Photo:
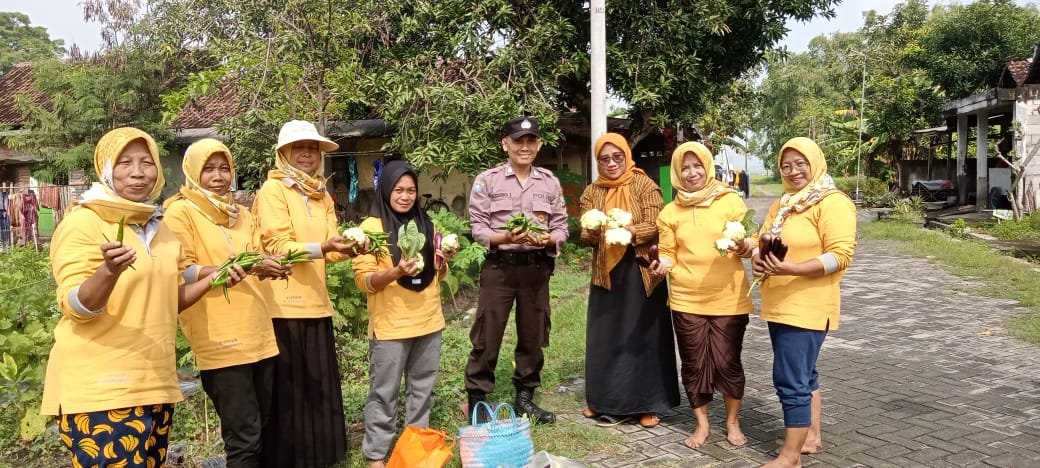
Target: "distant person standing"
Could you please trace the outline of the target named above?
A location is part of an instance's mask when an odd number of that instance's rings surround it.
[[[474,239],[489,249],[481,274],[477,313],[469,336],[473,346],[466,368],[466,387],[470,410],[495,388],[495,370],[504,332],[514,301],[516,305],[517,346],[515,352],[515,369],[512,380],[516,390],[516,409],[539,423],[555,422],[555,414],[534,404],[534,389],[540,385],[540,372],[544,363],[543,348],[548,345],[550,326],[549,279],[562,244],[568,238],[567,219],[560,183],[551,171],[532,166],[542,144],[538,122],[533,116],[510,119],[503,127],[501,144],[508,157],[508,162],[483,172],[475,178],[469,204]],[[546,230],[542,233],[519,229],[504,230],[507,220],[521,213]]]

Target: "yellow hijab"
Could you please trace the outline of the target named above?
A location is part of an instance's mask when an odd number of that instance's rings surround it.
[[[686,207],[693,206],[710,206],[713,201],[727,193],[736,192],[732,188],[720,183],[716,179],[713,156],[709,150],[702,144],[698,142],[687,142],[678,146],[672,153],[670,177],[672,185],[678,192],[674,202],[680,206]],[[682,179],[682,171],[683,161],[686,153],[693,153],[705,169],[706,177],[706,182],[700,190],[693,192],[685,191]]]
[[[89,190],[80,195],[79,199],[73,202],[73,209],[82,206],[96,213],[107,222],[116,223],[125,218],[128,224],[146,224],[156,212],[155,202],[160,196],[165,183],[157,146],[153,138],[142,130],[130,127],[123,127],[112,130],[101,137],[94,150],[93,161],[94,171],[100,182],[94,182]],[[115,192],[113,180],[113,171],[115,163],[128,144],[139,139],[144,140],[158,172],[157,178],[147,199],[147,203],[135,202],[122,197]]]
[[[610,209],[617,208],[630,213],[635,212],[631,193],[629,186],[637,173],[645,175],[644,171],[635,166],[630,147],[622,135],[614,133],[607,133],[598,138],[594,146],[597,159],[602,147],[609,143],[620,149],[625,155],[625,170],[617,179],[607,179],[601,174],[593,184],[607,189],[603,211],[607,213]],[[607,271],[611,271],[621,259],[627,250],[627,246],[617,245],[608,245],[605,250],[605,266]],[[610,288],[609,282],[605,287]]]
[[[180,189],[178,194],[168,200],[164,206],[168,208],[175,200],[183,200],[200,212],[208,219],[215,224],[226,227],[233,227],[239,214],[239,208],[231,191],[221,196],[202,187],[200,180],[202,170],[210,156],[217,154],[221,154],[225,156],[231,168],[231,179],[233,184],[235,179],[234,160],[229,149],[221,141],[211,138],[205,138],[194,143],[188,147],[183,158],[182,167],[185,178],[185,183]]]
[[[322,199],[326,192],[325,187],[328,180],[321,174],[324,174],[324,152],[320,153],[319,167],[314,174],[308,174],[291,165],[289,158],[292,144],[288,144],[276,149],[275,169],[269,171],[268,179],[279,179],[295,183],[304,192],[307,197],[318,200]]]
[[[793,149],[805,157],[810,166],[812,180],[804,187],[800,189],[796,189],[789,184],[786,178],[781,177],[785,193],[781,196],[779,203],[780,207],[770,227],[770,233],[779,234],[786,219],[792,213],[802,213],[832,193],[840,193],[827,171],[827,163],[822,150],[813,140],[803,137],[797,137],[789,140],[779,151],[777,159],[777,167],[779,171],[783,153],[788,149]]]

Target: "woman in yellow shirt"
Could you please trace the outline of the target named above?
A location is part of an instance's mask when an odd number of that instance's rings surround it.
[[[710,433],[708,406],[716,389],[723,394],[725,402],[727,440],[736,447],[747,443],[739,422],[739,411],[745,387],[745,376],[741,361],[742,341],[753,306],[747,295],[749,285],[741,260],[751,249],[742,242],[722,256],[715,246],[715,241],[721,238],[727,221],[741,221],[747,209],[741,197],[729,186],[715,179],[712,153],[702,143],[688,142],[677,147],[672,154],[670,178],[677,191],[676,198],[661,211],[657,221],[660,238],[659,250],[660,260],[654,267],[655,273],[668,276],[670,304],[682,367],[682,380],[697,421],[696,430],[683,442],[694,450],[704,444]]]
[[[828,173],[824,153],[812,139],[798,137],[790,140],[780,150],[778,162],[785,193],[771,207],[759,235],[780,236],[789,249],[783,261],[770,252],[764,255],[756,249],[752,258],[755,276],[767,275],[761,287],[761,316],[768,324],[774,356],[773,381],[783,408],[786,437],[777,459],[766,465],[772,467],[801,466],[801,453],[817,453],[822,447],[820,421],[822,410],[816,362],[827,331],[837,330],[840,311],[840,282],[852,258],[856,243],[856,209],[851,200],[837,188]]]
[[[581,242],[594,247],[592,277],[588,303],[586,349],[586,398],[588,406],[582,415],[611,424],[633,415],[643,427],[654,427],[660,422],[657,413],[678,406],[680,402],[672,326],[667,305],[667,291],[660,276],[653,276],[649,268],[639,265],[637,258],[648,259],[650,247],[658,241],[657,217],[662,205],[661,189],[642,170],[635,167],[630,148],[624,137],[615,133],[605,133],[595,144],[599,178],[585,189],[580,200],[582,214],[594,209],[605,212],[617,208],[632,214],[632,222],[627,228],[631,234],[631,245],[610,245],[605,238],[606,227],[581,230]]]
[[[398,395],[403,374],[407,389],[405,425],[428,427],[434,385],[439,367],[441,337],[444,321],[440,299],[439,272],[453,252],[438,252],[434,243],[434,227],[430,219],[417,204],[417,176],[413,168],[403,161],[391,161],[384,166],[377,182],[377,192],[370,211],[371,216],[362,222],[360,228],[372,232],[386,232],[389,236],[389,251],[357,256],[352,263],[357,286],[368,295],[370,353],[369,392],[364,408],[365,436],[362,445],[363,454],[372,468],[382,467],[395,434]],[[423,264],[421,268],[414,259],[403,258],[398,246],[398,229],[413,220],[426,242],[422,250]]]
[[[273,302],[272,285],[259,279],[285,278],[290,269],[270,258],[266,258],[248,272],[253,276],[246,279],[225,298],[221,288],[214,288],[200,301],[182,313],[181,324],[185,335],[192,346],[204,390],[213,402],[220,421],[228,467],[259,467],[260,463],[262,429],[268,420],[273,382],[274,356],[279,353],[267,304]],[[228,148],[218,140],[208,138],[197,141],[187,148],[182,165],[185,181],[178,194],[168,200],[163,221],[180,240],[188,266],[184,274],[185,282],[191,283],[217,269],[200,265],[220,265],[230,256],[258,250],[257,231],[252,214],[242,206],[236,204],[230,189],[235,176],[234,161]]]
[[[331,195],[325,190],[324,153],[338,148],[337,144],[321,136],[310,122],[294,120],[283,125],[278,137],[275,166],[256,195],[253,211],[258,220],[262,250],[275,255],[306,251],[314,262],[295,264],[287,286],[273,287],[274,299],[269,306],[279,351],[275,363],[271,418],[263,437],[261,458],[267,466],[280,468],[297,467],[323,467],[335,464],[346,456],[347,443],[340,385],[340,377],[331,317],[333,310],[327,291],[325,271],[326,262],[342,261],[354,254],[355,248],[364,249],[340,235]]]
[[[197,283],[180,285],[183,260],[179,240],[159,219],[162,213],[155,205],[164,184],[157,146],[152,137],[140,130],[128,127],[111,130],[98,141],[92,162],[99,181],[81,195],[54,234],[50,251],[58,305],[62,315],[54,331],[55,341],[48,363],[41,413],[58,416],[60,440],[72,451],[72,466],[161,466],[165,461],[174,403],[182,400],[175,368],[175,338],[178,311],[190,306],[207,292],[212,275]],[[230,285],[241,279],[241,271],[235,271]]]

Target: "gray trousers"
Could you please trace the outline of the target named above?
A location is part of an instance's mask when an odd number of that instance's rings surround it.
[[[370,367],[369,372],[370,388],[364,408],[364,420],[365,434],[362,446],[363,455],[369,460],[384,460],[389,453],[396,429],[397,402],[403,375],[406,382],[406,425],[428,427],[434,385],[439,367],[441,331],[430,334],[413,338],[394,340],[370,340]]]

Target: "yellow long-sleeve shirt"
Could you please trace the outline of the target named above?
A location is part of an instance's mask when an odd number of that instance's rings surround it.
[[[160,224],[147,249],[129,225],[125,229],[124,244],[134,249],[138,255],[133,269],[128,269],[121,274],[104,308],[93,314],[69,296],[105,262],[98,246],[106,242],[105,237],[116,240],[117,224],[104,221],[90,209],[80,208],[71,212],[56,229],[50,251],[53,272],[57,285],[57,302],[62,315],[54,331],[55,343],[51,351],[47,369],[41,413],[51,415],[90,412],[153,404],[175,403],[182,400],[175,368],[175,344],[180,276],[181,246],[174,233]]]
[[[359,255],[352,260],[352,267],[355,273],[355,282],[359,289],[367,293],[368,299],[369,321],[368,334],[370,338],[382,340],[401,339],[423,336],[443,329],[445,325],[440,298],[440,275],[422,291],[412,291],[393,281],[380,291],[373,291],[369,283],[370,276],[379,271],[394,267],[391,254],[385,252],[377,259],[374,254]],[[368,217],[359,226],[366,231],[377,232],[383,231],[381,219],[374,217]]]
[[[802,262],[817,258],[823,263],[828,273],[818,277],[794,276],[770,276],[761,284],[761,316],[763,320],[814,330],[838,329],[840,312],[840,283],[846,269],[852,260],[856,244],[856,209],[852,201],[844,194],[831,194],[802,213],[794,213],[789,216],[780,233],[782,240],[789,248],[786,259],[795,262]],[[779,202],[775,202],[767,215],[762,232],[767,231],[779,208]]]
[[[261,281],[254,276],[249,277],[228,290],[229,301],[224,298],[221,287],[214,288],[195,304],[181,313],[181,326],[193,349],[199,369],[208,370],[253,363],[278,354],[278,349],[267,304],[274,304],[274,295],[271,281]],[[230,255],[248,251],[256,251],[259,241],[253,215],[241,207],[236,224],[229,228],[215,224],[184,200],[175,202],[166,210],[163,222],[171,229],[181,242],[184,257],[188,265],[210,266],[222,264]],[[194,281],[198,279],[193,277],[185,280]]]
[[[345,256],[335,252],[322,256],[320,250],[321,243],[339,233],[332,197],[327,192],[320,201],[304,196],[300,190],[280,180],[269,179],[263,185],[254,199],[253,214],[257,217],[263,250],[272,254],[284,254],[291,250],[310,252],[314,262],[294,264],[287,286],[272,287],[276,301],[269,309],[272,318],[320,318],[331,317],[333,310],[327,291],[325,269],[326,261],[335,262],[345,260]]]
[[[729,193],[717,199],[708,207],[682,207],[673,202],[664,207],[658,217],[657,223],[659,232],[659,256],[671,260],[674,266],[669,275],[669,286],[670,308],[675,311],[702,315],[723,316],[749,314],[754,306],[746,296],[750,284],[745,273],[741,259],[732,253],[722,256],[715,247],[715,241],[721,238],[726,222],[741,220],[747,208],[743,201],[736,193]]]

